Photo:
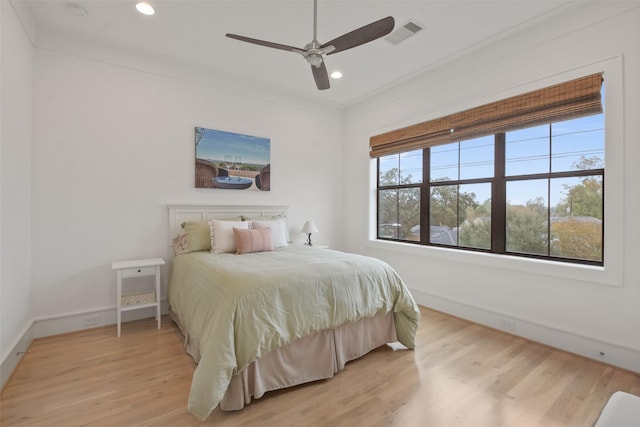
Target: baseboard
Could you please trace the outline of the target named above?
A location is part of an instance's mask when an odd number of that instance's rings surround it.
[[[512,334],[536,342],[635,372],[640,372],[640,351],[623,346],[579,335],[556,328],[496,312],[429,293],[411,289],[412,294],[418,304],[440,311],[480,324]]]
[[[66,314],[52,317],[35,319],[25,330],[12,349],[5,357],[0,364],[0,390],[2,390],[31,344],[34,339],[88,329],[116,324],[117,314],[115,306],[106,308]],[[137,320],[155,316],[155,307],[151,307],[144,309],[122,312],[122,322]],[[161,300],[161,314],[168,314],[168,305],[165,300]],[[114,337],[117,332],[114,325]]]
[[[10,351],[4,358],[0,364],[0,390],[1,392],[15,370],[19,362],[28,350],[33,340],[32,323],[23,331],[21,336]]]
[[[113,325],[117,324],[117,315],[116,306],[105,308],[67,314],[34,320],[32,328],[34,339],[99,327]],[[155,307],[149,307],[143,309],[127,311],[122,313],[122,323],[130,321],[143,319],[155,316]],[[161,300],[161,313],[164,314],[168,313],[168,306],[165,300]]]

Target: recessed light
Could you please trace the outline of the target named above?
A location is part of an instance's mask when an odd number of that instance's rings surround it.
[[[140,2],[136,4],[136,9],[141,13],[147,15],[153,15],[155,12],[154,8],[148,3],[146,2]]]
[[[335,79],[339,79],[342,78],[342,73],[339,71],[335,71],[331,73],[331,78]]]

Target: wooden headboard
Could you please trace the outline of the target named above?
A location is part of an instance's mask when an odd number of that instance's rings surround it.
[[[186,221],[206,221],[214,219],[227,219],[238,216],[257,217],[266,217],[279,215],[287,219],[289,206],[228,206],[206,205],[169,205],[169,243],[181,232],[181,224]]]

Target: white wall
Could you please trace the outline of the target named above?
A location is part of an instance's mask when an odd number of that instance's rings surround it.
[[[108,309],[112,312],[115,305],[115,275],[111,268],[111,261],[169,255],[167,204],[203,204],[290,205],[290,236],[299,244],[305,237],[299,231],[306,219],[313,219],[322,231],[315,238],[319,243],[340,244],[340,230],[332,227],[341,216],[334,208],[342,199],[340,175],[342,160],[340,156],[343,119],[341,110],[279,92],[253,86],[213,72],[80,40],[69,40],[54,34],[40,34],[35,56],[34,80],[33,173],[33,310],[36,319],[50,319]],[[194,130],[197,126],[271,138],[272,191],[266,192],[202,189],[194,189]]]
[[[345,152],[353,179],[345,194],[346,218],[370,218],[369,222],[352,222],[345,230],[347,249],[383,258],[397,269],[420,303],[578,353],[640,371],[640,250],[637,243],[640,239],[640,224],[637,213],[640,208],[640,168],[636,167],[640,154],[640,78],[640,4],[636,2],[580,2],[565,14],[532,26],[528,31],[507,38],[481,50],[455,59],[412,80],[351,107],[346,113]],[[605,71],[607,158],[605,216],[605,268],[557,266],[550,263],[394,243],[372,241],[375,218],[372,163],[368,157],[368,138],[372,135],[423,121],[597,71]]]
[[[0,237],[0,362],[5,362],[10,355],[15,356],[16,347],[30,325],[31,271],[31,171],[32,83],[33,48],[10,4],[1,0],[0,5],[1,29],[1,63],[0,100],[1,104],[0,133],[0,182],[1,186]],[[3,365],[1,370],[0,387],[4,382],[11,371],[11,366]],[[17,361],[13,356],[10,364]]]

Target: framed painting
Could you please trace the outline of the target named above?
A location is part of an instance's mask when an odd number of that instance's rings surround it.
[[[196,126],[195,131],[195,188],[211,188],[237,190],[262,191],[270,191],[270,139],[266,138],[204,128]]]

